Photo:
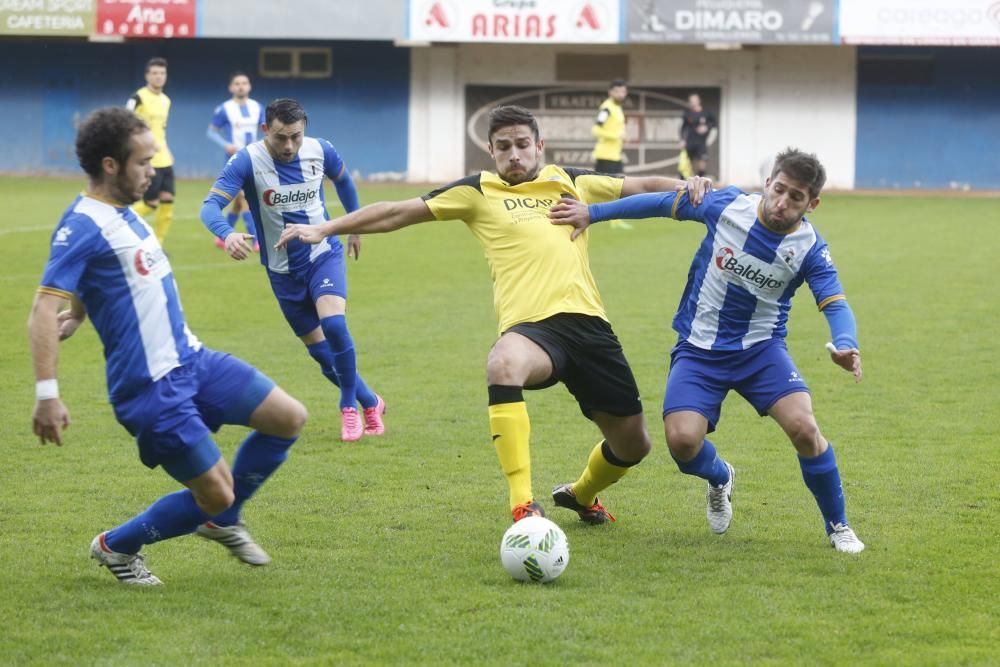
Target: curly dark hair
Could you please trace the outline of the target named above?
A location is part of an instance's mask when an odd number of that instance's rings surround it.
[[[111,157],[121,164],[127,162],[131,151],[130,140],[132,136],[149,129],[146,123],[129,110],[119,107],[107,107],[98,109],[90,114],[79,127],[75,145],[76,153],[81,167],[91,178],[98,179],[102,176],[102,161],[104,157]]]
[[[795,148],[790,147],[777,155],[772,169],[771,178],[775,178],[779,172],[783,173],[792,178],[799,181],[807,186],[811,198],[817,198],[826,182],[826,174],[825,169],[818,159],[815,154],[809,154]]]
[[[499,130],[503,128],[518,125],[524,125],[530,128],[536,141],[540,138],[537,121],[530,111],[520,106],[514,105],[504,105],[493,108],[489,113],[488,118],[489,125],[488,134],[488,141],[492,144],[492,137]]]

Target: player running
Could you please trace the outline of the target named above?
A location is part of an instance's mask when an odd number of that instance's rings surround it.
[[[236,260],[244,260],[250,255],[249,236],[235,231],[222,214],[222,209],[244,190],[261,240],[260,257],[284,316],[322,370],[324,376],[340,388],[341,440],[354,443],[364,435],[382,435],[385,431],[383,416],[386,402],[369,388],[357,371],[355,347],[346,323],[347,290],[344,247],[336,236],[313,248],[297,243],[277,251],[273,248],[286,224],[300,223],[318,225],[330,218],[325,206],[323,183],[326,176],[333,181],[340,201],[349,213],[359,207],[357,191],[344,162],[329,141],[304,136],[308,117],[298,101],[278,98],[265,108],[264,139],[247,145],[231,158],[204,201],[200,220],[219,239],[224,241],[226,251]],[[349,236],[347,254],[358,258],[361,239]]]

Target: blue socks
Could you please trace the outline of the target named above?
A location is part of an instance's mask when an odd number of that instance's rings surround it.
[[[259,242],[261,239],[257,238],[256,231],[252,215],[250,211],[246,211],[242,213],[242,218],[246,227],[247,233],[255,237],[255,240]]]
[[[723,459],[719,457],[713,444],[705,438],[702,447],[698,454],[691,460],[687,462],[678,461],[674,456],[674,461],[683,473],[696,476],[706,480],[714,486],[720,486],[726,484],[729,480],[729,471]]]
[[[191,490],[185,489],[161,497],[143,512],[125,523],[107,532],[105,542],[108,548],[117,552],[131,554],[139,552],[142,546],[193,532],[197,526],[209,519],[208,515],[198,507]]]
[[[306,346],[309,354],[319,363],[322,373],[332,383],[339,388],[340,386],[334,366],[334,356],[328,341],[324,341]],[[377,397],[366,384],[361,376],[357,374],[356,393],[359,401],[364,408],[374,407],[377,403]]]
[[[244,441],[239,449],[232,469],[235,500],[230,508],[210,520],[217,525],[224,527],[233,525],[237,523],[243,505],[281,464],[287,459],[289,449],[298,438],[281,438],[254,431]]]
[[[377,403],[377,398],[357,373],[355,351],[352,339],[346,325],[345,315],[336,315],[322,319],[320,323],[327,341],[328,356],[320,350],[314,350],[319,344],[307,346],[310,353],[320,364],[324,374],[341,389],[340,408],[354,407],[357,400],[364,407],[374,407]],[[330,375],[328,369],[333,369],[336,380]]]
[[[847,524],[845,502],[841,481],[832,445],[830,445],[824,453],[816,457],[808,458],[798,456],[804,482],[814,496],[824,519],[827,534],[832,533],[832,526],[838,524]]]

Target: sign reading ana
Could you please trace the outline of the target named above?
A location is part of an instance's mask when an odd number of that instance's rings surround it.
[[[521,42],[544,43],[612,43],[618,41],[620,20],[618,0],[409,0],[409,38],[413,40],[448,42]]]
[[[645,42],[690,43],[723,42],[792,44],[835,44],[835,26],[837,7],[836,0],[627,0],[624,34],[626,42]]]
[[[48,35],[83,36],[91,33],[94,26],[94,0],[0,0],[0,35]]]
[[[116,35],[132,37],[172,38],[192,38],[196,36],[196,0],[98,0],[96,27],[97,35]]]

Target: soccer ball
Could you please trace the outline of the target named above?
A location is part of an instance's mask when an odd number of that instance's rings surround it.
[[[516,522],[505,533],[500,544],[500,555],[503,566],[513,578],[520,581],[549,582],[560,576],[569,563],[569,551],[567,538],[560,527],[548,519],[538,516],[530,516]]]

